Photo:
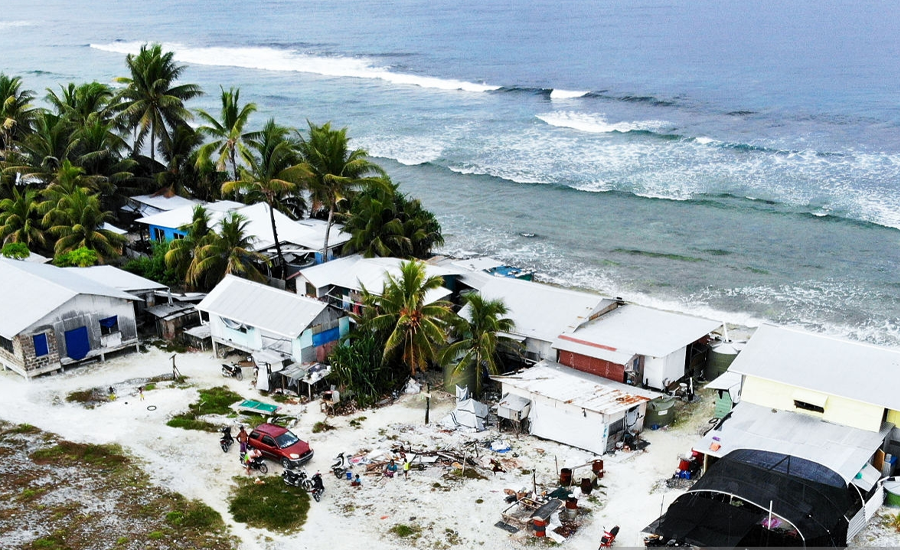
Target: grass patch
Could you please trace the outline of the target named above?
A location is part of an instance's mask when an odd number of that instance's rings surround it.
[[[238,486],[232,492],[229,502],[229,510],[235,521],[246,524],[251,527],[287,534],[299,531],[305,523],[310,505],[309,494],[299,488],[285,485],[277,475],[268,477],[249,479],[240,477],[236,478]],[[254,479],[261,479],[264,483],[256,483]]]
[[[23,424],[20,424],[7,431],[7,433],[14,434],[32,435],[40,433],[40,429],[36,427],[26,423]]]
[[[462,469],[454,469],[449,472],[449,475],[460,478],[469,479],[483,480],[488,478],[481,474],[474,468],[467,468],[463,471]]]
[[[364,416],[363,416],[353,419],[352,419],[348,422],[349,426],[350,426],[356,429],[361,429],[362,427],[362,422],[366,420],[368,418]]]
[[[66,401],[69,402],[85,404],[90,404],[105,400],[107,396],[98,396],[96,389],[90,389],[86,390],[80,390],[69,393],[66,397]]]
[[[67,465],[74,463],[80,463],[117,471],[130,463],[129,458],[122,453],[121,447],[114,445],[83,444],[66,441],[60,441],[56,445],[34,451],[30,456],[31,460],[38,464]]]
[[[418,538],[421,533],[421,528],[417,526],[411,526],[403,524],[396,524],[390,528],[389,532],[390,532],[400,538]]]
[[[143,385],[143,390],[146,392],[154,390],[156,388],[156,384],[154,383],[149,383],[144,386]]]
[[[312,429],[312,433],[319,433],[332,430],[336,428],[325,421],[319,421],[314,424]]]
[[[188,411],[175,416],[167,422],[167,426],[185,429],[213,432],[218,432],[219,426],[198,418],[202,416],[212,414],[225,415],[231,412],[230,406],[236,402],[242,400],[241,396],[224,386],[199,390],[200,400],[196,403],[191,404]]]

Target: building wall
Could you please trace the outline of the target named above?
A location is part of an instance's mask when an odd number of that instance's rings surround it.
[[[625,382],[625,365],[621,365],[604,360],[583,355],[568,351],[561,351],[560,349],[558,363],[568,366],[580,371],[588,373],[619,382]]]
[[[762,406],[806,414],[834,423],[871,431],[879,431],[885,409],[879,406],[832,395],[828,396],[824,408],[824,414],[795,407],[794,401],[796,392],[815,393],[793,386],[745,375],[742,389],[741,400]]]
[[[900,426],[900,411],[892,410],[888,410],[887,415],[887,421],[895,425],[896,426]]]
[[[161,231],[164,235],[164,241],[170,241],[175,239],[175,235],[184,236],[186,235],[186,232],[178,230],[173,228],[169,228],[160,226],[150,225],[149,233],[151,240],[158,242],[157,235]]]
[[[600,454],[606,453],[608,427],[602,414],[581,409],[543,396],[533,394],[503,384],[503,392],[521,396],[532,401],[532,406],[528,417],[531,434],[550,440],[555,441]]]
[[[90,351],[85,359],[128,345],[137,343],[138,339],[135,309],[132,301],[104,296],[88,295],[79,295],[35,323],[22,333],[30,335],[51,329],[55,335],[55,342],[61,362],[65,364],[72,361],[67,356],[65,332],[82,327],[86,327]],[[116,316],[120,336],[112,340],[101,335],[100,319]],[[104,347],[104,341],[109,344]]]
[[[17,339],[21,347],[24,359],[25,370],[29,375],[41,373],[60,368],[60,358],[56,335],[52,328],[30,334],[20,335]],[[35,355],[34,336],[38,334],[45,334],[47,343],[48,353],[39,357]]]
[[[682,378],[685,374],[686,347],[684,347],[662,358],[646,357],[644,365],[644,381],[651,388],[661,390],[665,390],[667,386]]]
[[[210,320],[209,324],[212,338],[227,345],[231,345],[249,351],[262,350],[262,336],[258,330],[254,327],[247,327],[246,332],[230,328],[225,325],[220,316],[214,314],[210,314]]]

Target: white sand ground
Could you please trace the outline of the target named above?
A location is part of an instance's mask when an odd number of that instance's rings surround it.
[[[133,353],[96,364],[69,369],[66,373],[26,381],[11,372],[0,373],[0,419],[18,423],[28,423],[78,442],[117,443],[141,459],[151,480],[192,498],[200,499],[220,512],[246,550],[349,548],[376,550],[402,547],[512,549],[524,548],[525,541],[494,526],[506,506],[504,490],[531,487],[532,477],[521,470],[535,470],[538,486],[555,487],[557,468],[584,464],[595,458],[592,454],[552,442],[490,430],[477,434],[445,431],[437,423],[453,406],[453,397],[442,393],[433,394],[430,425],[424,425],[425,403],[421,395],[406,395],[390,406],[327,420],[338,429],[312,435],[311,426],[325,418],[317,404],[284,406],[283,413],[300,415],[293,431],[309,441],[316,455],[306,468],[323,472],[327,491],[320,503],[313,502],[304,531],[289,537],[249,528],[230,519],[227,502],[233,476],[246,474],[238,463],[236,447],[226,454],[219,449],[217,435],[166,427],[165,421],[197,399],[196,387],[226,385],[247,398],[261,398],[249,382],[222,378],[218,361],[210,352],[179,354],[176,358],[178,369],[189,379],[192,389],[163,388],[146,392],[142,402],[135,393],[141,379],[171,373],[169,354],[156,349],[143,354]],[[564,546],[574,549],[595,549],[605,526],[621,525],[616,547],[642,546],[641,529],[658,516],[659,512],[681,493],[660,483],[674,472],[679,454],[685,453],[697,438],[697,426],[686,423],[671,430],[647,431],[643,435],[651,444],[645,452],[604,455],[606,493],[593,501],[579,500],[594,511],[587,522]],[[480,454],[514,461],[515,466],[482,480],[449,481],[439,476],[438,468],[410,472],[410,480],[366,477],[358,490],[330,475],[331,460],[338,452],[377,451],[402,443],[418,448],[460,448],[468,440],[490,441],[499,437],[510,443],[513,451],[500,455],[483,448]],[[116,386],[119,398],[91,409],[65,402],[65,396],[75,390]],[[882,519],[874,522],[856,539],[860,546],[900,546],[900,537]],[[388,530],[398,523],[422,528],[418,540],[399,539]],[[280,473],[281,467],[269,461],[270,475]]]

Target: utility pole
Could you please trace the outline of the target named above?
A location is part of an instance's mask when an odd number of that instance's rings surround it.
[[[426,399],[425,424],[427,425],[429,423],[430,405],[430,400],[431,396],[430,391],[430,384],[426,384],[426,391],[425,395]]]

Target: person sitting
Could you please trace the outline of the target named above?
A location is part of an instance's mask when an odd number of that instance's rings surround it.
[[[395,459],[391,459],[389,463],[385,466],[384,471],[384,476],[387,477],[393,478],[397,471],[398,471],[398,467],[394,460]]]
[[[246,472],[248,476],[252,472],[250,472],[253,462],[262,457],[261,451],[253,447],[249,447],[247,452],[245,455],[245,460]]]
[[[360,475],[356,473],[355,479],[351,482],[351,486],[357,487],[361,487],[361,482]]]

